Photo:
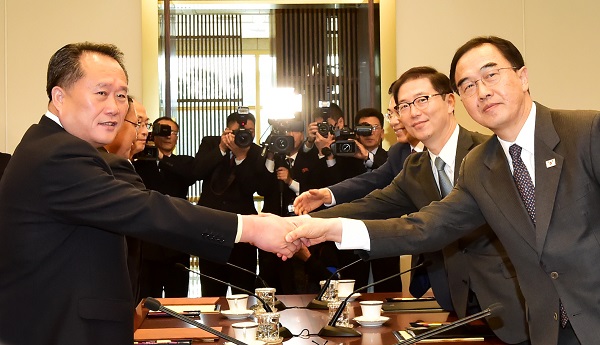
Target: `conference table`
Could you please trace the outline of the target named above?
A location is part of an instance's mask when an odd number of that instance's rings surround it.
[[[321,337],[316,334],[329,322],[327,310],[308,309],[304,307],[316,296],[312,295],[276,295],[288,308],[280,312],[280,323],[289,329],[293,335],[305,334],[310,333],[309,337],[295,336],[289,339],[283,340],[285,345],[298,345],[302,344],[321,345],[327,344],[332,345],[389,345],[399,343],[392,331],[397,330],[402,330],[410,326],[410,322],[421,321],[429,323],[450,322],[457,319],[455,315],[447,312],[385,312],[381,315],[391,318],[380,327],[364,327],[352,320],[355,329],[363,334],[358,337]],[[136,328],[147,329],[185,327],[195,327],[173,317],[146,317],[147,310],[138,305],[138,314],[136,318]],[[229,320],[219,313],[205,313],[194,319],[210,327],[220,327],[222,332],[233,337],[233,330],[231,325],[236,322],[252,320],[250,318],[243,320]],[[361,315],[360,300],[379,300],[384,301],[390,297],[405,297],[410,295],[400,293],[363,293],[350,303],[350,319]],[[505,344],[496,338],[492,338],[481,341],[453,341],[452,344]],[[224,296],[217,300],[222,310],[228,309],[228,305]],[[249,306],[255,303],[254,297],[250,297]],[[222,338],[213,343],[220,344],[225,342]],[[431,344],[447,343],[448,341],[438,341]],[[192,343],[198,344],[207,342],[198,340]]]

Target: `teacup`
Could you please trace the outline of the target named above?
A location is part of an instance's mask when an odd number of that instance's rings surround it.
[[[343,297],[344,298],[348,296],[353,292],[354,288],[355,280],[353,279],[344,279],[342,280],[338,280],[337,283],[338,297],[342,298]]]
[[[234,329],[234,337],[239,340],[246,343],[253,343],[257,338],[258,323],[249,321],[245,322],[234,323],[230,326]]]
[[[379,319],[381,315],[383,301],[370,300],[368,301],[361,301],[360,304],[363,317],[364,318],[368,320],[377,320]]]
[[[247,294],[234,294],[226,297],[229,307],[230,310],[234,312],[238,312],[242,311],[247,310],[248,296]]]

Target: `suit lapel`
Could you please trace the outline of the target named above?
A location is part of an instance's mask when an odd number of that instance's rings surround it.
[[[474,143],[469,131],[459,126],[459,133],[458,137],[456,154],[455,158],[454,177],[453,184],[455,184],[458,179],[459,174],[461,165],[464,158],[473,147]]]
[[[419,162],[418,167],[413,167],[420,170],[413,176],[418,176],[418,180],[422,190],[425,195],[427,199],[434,201],[440,201],[440,193],[436,182],[434,177],[431,163],[431,159],[428,151],[424,151],[419,158]]]
[[[511,223],[522,238],[534,249],[536,248],[535,228],[522,202],[514,181],[504,152],[496,136],[486,144],[486,150],[484,164],[488,170],[482,172],[482,186],[488,193],[490,198],[495,204],[499,211],[503,214],[507,221]]]
[[[541,256],[550,223],[563,164],[564,158],[553,151],[560,140],[553,124],[549,109],[542,106],[536,103],[536,120],[534,149],[535,151],[535,179],[536,223],[536,246],[539,258]]]

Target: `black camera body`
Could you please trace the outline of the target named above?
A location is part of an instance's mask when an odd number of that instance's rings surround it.
[[[167,137],[171,135],[171,126],[166,124],[157,124],[152,126],[152,131],[148,133],[146,141],[144,150],[140,152],[135,155],[134,159],[141,160],[158,160],[159,155],[158,150],[154,141],[154,137]]]
[[[330,125],[327,121],[322,121],[324,122],[317,123],[318,131],[319,134],[323,137],[327,138],[329,135],[330,134],[334,134],[334,127]]]
[[[304,129],[304,125],[303,121],[292,119],[277,120],[273,119],[269,119],[268,122],[272,127],[271,133],[264,144],[267,150],[277,155],[285,156],[290,154],[294,149],[294,137],[285,134],[289,131],[302,132]]]
[[[356,149],[356,144],[353,139],[355,138],[355,131],[354,131],[348,127],[343,128],[335,130],[335,142],[331,146],[331,150],[334,155],[339,156],[354,156]]]
[[[355,127],[354,132],[359,136],[368,136],[372,135],[373,129],[374,128],[370,125],[360,125]]]
[[[249,117],[249,107],[238,107],[238,120],[239,128],[233,131],[234,137],[235,135],[234,142],[238,147],[244,148],[249,147],[252,143],[254,139],[252,132],[245,128],[247,122]]]

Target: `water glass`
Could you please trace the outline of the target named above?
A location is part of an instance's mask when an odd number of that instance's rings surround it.
[[[266,304],[270,307],[273,312],[277,311],[276,310],[274,306],[275,302],[275,295],[276,289],[274,288],[256,288],[255,290],[255,294],[263,300],[264,300]],[[259,306],[256,310],[257,312],[266,311],[266,310],[260,301],[256,302]]]
[[[348,327],[352,327],[350,323],[350,308],[349,304],[346,304],[336,323],[336,326]],[[331,321],[339,308],[343,302],[341,301],[332,301],[327,304],[329,311],[329,320]]]
[[[264,313],[256,314],[256,318],[258,323],[257,339],[268,343],[276,343],[281,342],[282,339],[279,335],[279,326],[280,314],[277,312],[266,312]]]
[[[322,300],[325,301],[337,301],[338,299],[338,281],[336,280],[331,280],[330,283],[327,288],[323,295]],[[326,281],[323,279],[320,283],[321,288],[322,288]]]

